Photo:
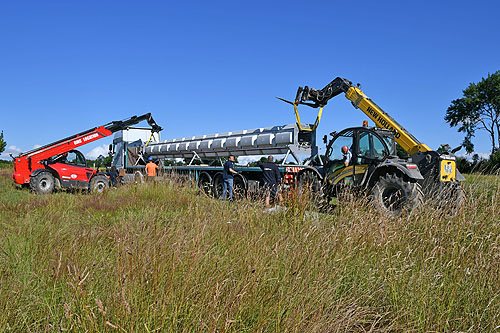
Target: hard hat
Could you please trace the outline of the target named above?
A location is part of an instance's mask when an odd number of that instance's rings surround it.
[[[153,160],[152,157],[149,157],[148,160],[151,161]]]

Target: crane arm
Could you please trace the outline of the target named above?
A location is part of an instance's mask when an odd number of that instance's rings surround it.
[[[121,130],[145,120],[146,120],[151,127],[153,132],[158,132],[162,130],[162,127],[157,124],[152,117],[151,112],[140,116],[135,116],[119,121],[113,121],[104,125],[93,128],[46,145],[42,146],[21,154],[14,159],[26,158],[24,159],[30,159],[30,164],[47,159],[51,157],[71,150],[81,146],[111,135],[115,132]]]
[[[297,93],[294,105],[303,104],[314,107],[322,107],[327,104],[328,100],[344,92],[347,99],[350,100],[354,107],[363,111],[369,118],[373,120],[377,127],[391,130],[395,132],[395,138],[397,143],[407,152],[412,155],[418,152],[432,151],[427,145],[421,143],[409,132],[362,92],[359,88],[352,85],[352,82],[344,78],[337,77],[322,89],[318,90],[311,88],[307,86],[303,87],[299,87]],[[306,103],[310,101],[313,103]]]

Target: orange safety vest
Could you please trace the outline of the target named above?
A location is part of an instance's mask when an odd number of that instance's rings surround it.
[[[149,162],[146,166],[147,175],[152,177],[156,176],[156,170],[158,167],[155,163],[151,162]]]

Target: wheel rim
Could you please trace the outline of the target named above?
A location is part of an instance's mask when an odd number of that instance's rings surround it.
[[[49,182],[47,178],[42,178],[39,183],[39,185],[42,190],[46,190],[50,187]]]
[[[95,188],[96,192],[101,193],[105,190],[106,186],[104,182],[103,181],[99,181],[95,184]]]

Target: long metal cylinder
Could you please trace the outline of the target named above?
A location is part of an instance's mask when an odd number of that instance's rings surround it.
[[[167,140],[161,142],[151,143],[142,147],[143,156],[157,158],[190,158],[197,155],[201,158],[214,158],[227,156],[231,154],[236,156],[267,155],[285,154],[289,152],[296,154],[301,154],[311,155],[311,150],[313,142],[310,139],[306,140],[302,140],[299,134],[300,131],[296,124],[277,126],[206,135]]]

